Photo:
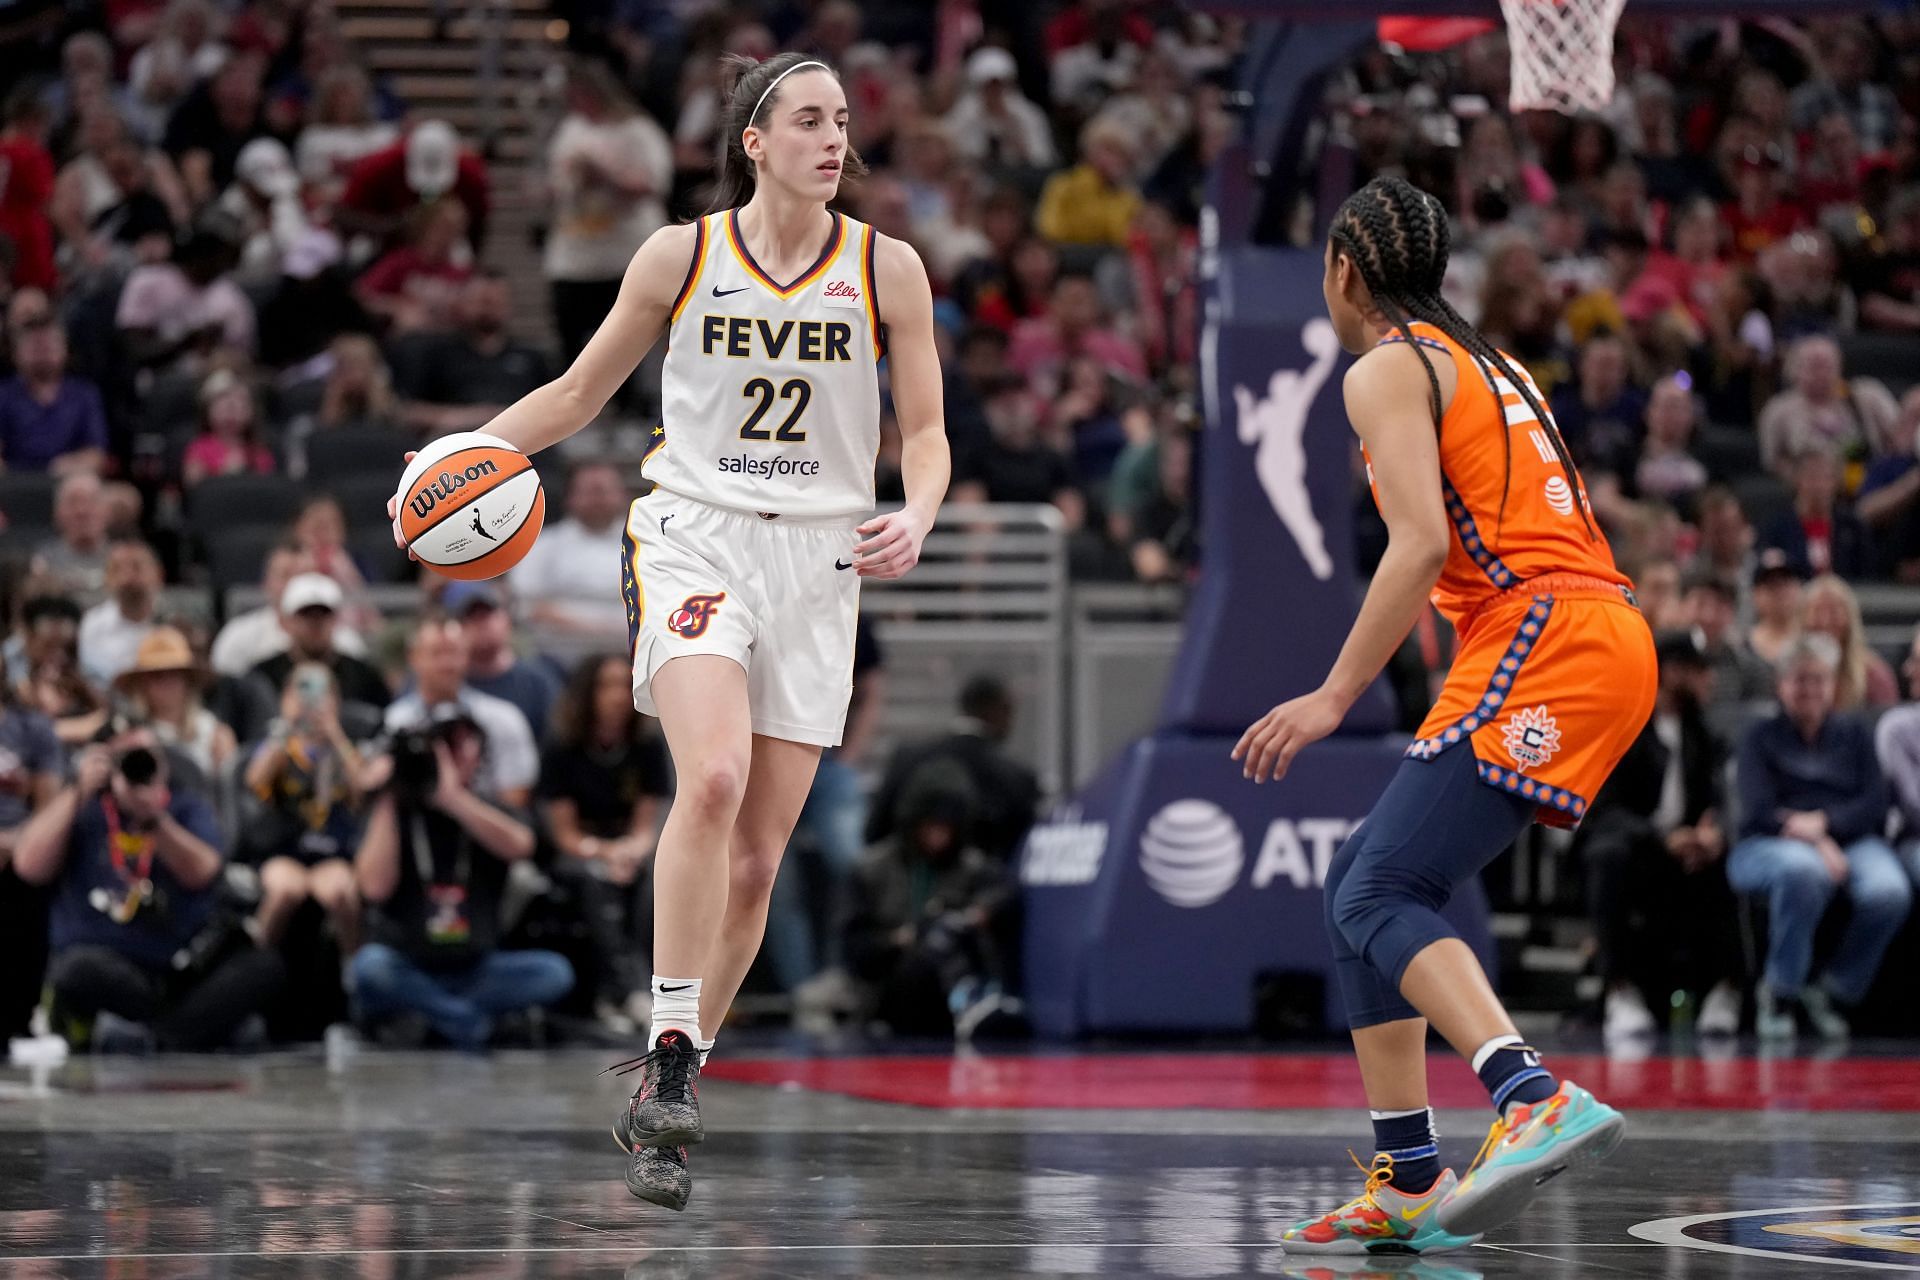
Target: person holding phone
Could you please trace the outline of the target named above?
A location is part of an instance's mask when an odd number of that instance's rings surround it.
[[[278,946],[297,910],[311,898],[324,909],[344,958],[351,955],[360,941],[361,904],[351,862],[361,788],[362,758],[340,724],[338,689],[331,670],[319,662],[305,662],[295,667],[281,696],[279,714],[247,764],[244,777],[247,792],[259,808],[244,825],[240,852],[260,869],[261,899],[254,921],[256,934],[263,945]]]

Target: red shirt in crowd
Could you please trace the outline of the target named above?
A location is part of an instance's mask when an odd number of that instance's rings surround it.
[[[45,210],[54,190],[55,171],[52,158],[44,145],[30,138],[9,135],[0,137],[0,232],[13,242],[16,259],[11,281],[15,288],[33,287],[51,292],[58,281],[54,263],[54,231]]]
[[[419,194],[408,185],[406,174],[406,138],[364,157],[350,171],[341,202],[344,207],[373,217],[401,217],[422,202]],[[469,236],[472,243],[484,243],[485,221],[489,206],[489,182],[484,163],[470,152],[462,151],[458,160],[458,170],[452,193],[466,206],[469,217]]]

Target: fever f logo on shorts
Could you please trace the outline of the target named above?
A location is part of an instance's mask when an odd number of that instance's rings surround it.
[[[726,597],[726,592],[711,594],[697,594],[689,596],[669,617],[667,623],[668,630],[687,639],[697,638],[706,631],[713,615]]]
[[[1547,762],[1561,747],[1561,734],[1554,718],[1543,704],[1513,713],[1504,728],[1504,745],[1511,756],[1521,767],[1537,767]]]

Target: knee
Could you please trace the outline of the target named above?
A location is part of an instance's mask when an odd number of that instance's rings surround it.
[[[1852,890],[1852,903],[1855,913],[1878,921],[1896,925],[1907,916],[1912,907],[1913,891],[1905,876],[1897,866],[1889,865],[1884,874],[1859,878]]]
[[[756,907],[764,906],[770,897],[784,853],[784,844],[758,840],[736,840],[730,851],[729,905],[744,904]]]
[[[1327,917],[1332,928],[1339,933],[1356,952],[1362,952],[1380,896],[1375,880],[1364,870],[1351,870],[1335,884],[1330,875],[1327,899]]]
[[[400,985],[406,966],[405,961],[397,951],[382,944],[367,944],[354,955],[350,968],[352,983],[357,992],[386,992],[394,990]]]
[[[308,897],[310,881],[305,868],[290,859],[278,857],[267,860],[260,869],[260,883],[263,902],[267,904],[296,904]]]
[[[687,806],[702,818],[730,824],[738,812],[744,792],[748,770],[746,761],[728,752],[718,752],[694,762],[679,778],[675,798],[675,804]]]
[[[328,913],[338,914],[358,910],[357,888],[350,872],[342,863],[339,870],[325,875],[317,874],[312,878],[311,887],[312,895]]]
[[[561,954],[550,952],[527,953],[537,958],[537,962],[529,968],[528,993],[533,1004],[543,1005],[556,1002],[573,989],[576,979],[571,963]]]

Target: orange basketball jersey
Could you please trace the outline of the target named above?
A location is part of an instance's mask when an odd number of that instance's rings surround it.
[[[1571,572],[1625,586],[1629,580],[1617,570],[1606,538],[1581,515],[1587,500],[1583,485],[1571,486],[1542,424],[1519,391],[1496,369],[1489,368],[1437,328],[1416,322],[1411,332],[1431,360],[1451,360],[1457,372],[1456,391],[1438,429],[1443,492],[1455,534],[1445,567],[1431,597],[1436,608],[1458,627],[1494,597],[1544,573]],[[1507,358],[1540,405],[1546,402],[1519,361]]]
[[[1603,535],[1584,520],[1585,486],[1568,480],[1542,424],[1516,387],[1430,325],[1413,325],[1414,339],[1432,359],[1451,359],[1457,371],[1457,389],[1440,426],[1441,485],[1455,537],[1431,600],[1459,631],[1459,647],[1444,685],[1407,755],[1424,761],[1461,745],[1474,751],[1481,781],[1536,802],[1540,822],[1574,826],[1651,713],[1657,682],[1652,638]]]

